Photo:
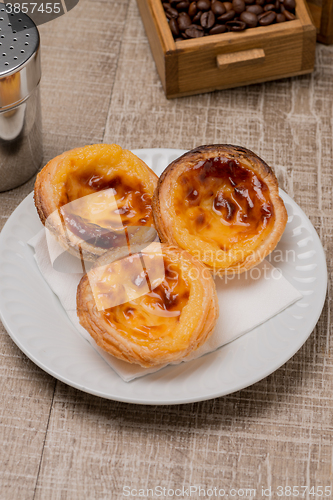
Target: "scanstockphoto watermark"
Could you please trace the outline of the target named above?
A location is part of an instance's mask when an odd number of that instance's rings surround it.
[[[199,250],[195,249],[191,252],[197,259],[206,262],[211,262],[215,261],[219,264],[225,264],[226,268],[228,263],[231,265],[237,265],[237,262],[243,262],[249,258],[254,259],[258,256],[255,250],[251,252],[240,250],[227,252],[223,250]],[[296,258],[296,253],[294,249],[288,249],[284,250],[276,248],[276,249],[265,257],[273,265],[278,265],[282,263],[295,262]]]
[[[133,488],[129,486],[123,486],[123,497],[134,498],[191,498],[225,498],[229,497],[234,498],[255,498],[257,491],[253,488],[235,488],[227,489],[216,487],[207,488],[195,485],[178,488],[169,488],[160,486],[156,486],[152,488]]]
[[[259,498],[263,499],[276,497],[279,498],[330,498],[332,494],[332,487],[329,485],[309,485],[305,486],[293,485],[279,485],[275,487],[260,486],[259,488],[238,488],[204,487],[193,485],[192,486],[177,488],[170,488],[159,486],[152,488],[133,488],[129,486],[124,486],[122,492],[124,497],[131,498],[197,498],[228,498],[237,499],[250,498],[254,499]]]
[[[221,278],[226,283],[233,280],[248,279],[252,281],[256,281],[262,279],[280,279],[282,272],[282,266],[287,263],[294,263],[297,257],[295,250],[291,249],[284,250],[276,249],[272,253],[268,255],[264,261],[252,267],[250,261],[256,259],[255,253],[249,255],[246,252],[238,251],[236,256],[226,256],[225,252],[215,252],[208,250],[203,252],[198,250],[194,250],[193,254],[198,260],[207,263],[214,262],[210,269],[213,273]],[[191,271],[191,279],[199,279],[199,277],[208,279],[209,273],[208,268],[201,270],[195,269]],[[226,259],[230,258],[235,261],[230,264],[230,268],[226,263]],[[245,262],[249,262],[250,269],[246,269]],[[218,263],[225,264],[219,267]]]

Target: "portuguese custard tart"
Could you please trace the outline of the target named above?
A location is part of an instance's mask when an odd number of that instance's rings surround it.
[[[215,274],[241,273],[260,263],[275,247],[283,234],[287,220],[287,212],[279,195],[277,179],[269,166],[254,153],[244,148],[230,145],[210,145],[196,148],[172,162],[165,170],[159,180],[153,199],[153,207],[156,228],[162,241],[189,251],[208,267]]]
[[[146,367],[156,366],[183,359],[190,353],[202,345],[212,334],[218,315],[218,304],[214,282],[208,269],[190,254],[180,248],[162,245],[158,242],[153,242],[147,248],[118,260],[109,262],[107,253],[96,261],[93,268],[81,279],[77,292],[77,312],[80,323],[89,333],[100,347],[119,359]]]
[[[97,144],[68,151],[53,159],[41,170],[37,177],[34,194],[35,204],[42,223],[54,234],[61,245],[72,254],[89,261],[93,261],[110,249],[153,240],[156,235],[154,227],[151,201],[158,178],[152,170],[141,160],[128,150],[124,150],[118,145]]]

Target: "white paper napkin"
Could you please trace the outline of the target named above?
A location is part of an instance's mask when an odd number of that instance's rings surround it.
[[[220,314],[214,332],[208,341],[200,348],[189,355],[184,361],[189,361],[211,352],[250,331],[302,298],[301,294],[268,261],[264,261],[250,273],[246,273],[232,277],[216,278],[215,282],[219,301]],[[56,271],[52,265],[48,248],[45,229],[43,229],[27,243],[35,249],[35,258],[41,273],[46,281],[53,291],[59,298],[70,319],[78,331],[92,346],[118,375],[126,382],[161,369],[162,367],[148,369],[119,360],[102,350],[95,342],[89,334],[79,323],[76,312],[76,293],[78,284],[83,274],[79,273],[68,274]]]

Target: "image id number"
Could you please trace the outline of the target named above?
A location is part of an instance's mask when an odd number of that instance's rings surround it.
[[[23,4],[17,3],[6,3],[6,13],[17,13],[21,12],[27,14],[31,14],[35,12],[45,13],[49,14],[53,13],[57,14],[61,12],[60,2],[56,3],[42,3],[38,5],[37,3],[24,2]]]
[[[297,497],[299,496],[304,498],[305,494],[316,496],[323,496],[330,497],[332,492],[330,486],[324,486],[326,487],[320,486],[315,487],[303,486],[277,486],[277,496],[282,497]]]

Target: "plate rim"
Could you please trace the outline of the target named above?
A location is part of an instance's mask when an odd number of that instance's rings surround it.
[[[191,396],[186,398],[182,397],[163,401],[157,401],[143,397],[123,397],[119,395],[116,396],[81,385],[57,372],[45,364],[41,361],[23,345],[12,330],[7,321],[4,311],[4,305],[0,296],[0,317],[8,334],[17,346],[30,360],[44,371],[58,380],[70,386],[92,395],[106,399],[134,404],[157,406],[164,405],[189,404],[212,399],[230,394],[246,388],[262,380],[277,370],[293,357],[296,353],[305,343],[312,333],[320,317],[325,303],[327,291],[328,277],[326,257],[321,241],[317,232],[310,220],[300,206],[284,191],[280,189],[282,195],[284,200],[297,207],[307,222],[310,228],[312,236],[317,240],[317,247],[321,254],[322,260],[325,266],[325,279],[323,284],[320,289],[321,293],[318,307],[312,321],[307,328],[308,333],[299,340],[288,353],[288,357],[274,364],[256,376],[252,376],[249,383],[245,382],[242,378],[231,391],[227,389],[221,391],[211,390],[207,390],[205,396]],[[2,249],[3,241],[8,230],[18,214],[26,204],[33,203],[33,190],[24,198],[11,214],[0,232],[0,250]],[[145,148],[141,149],[133,149],[132,152],[138,155],[147,152],[149,154],[167,151],[170,154],[182,154],[186,151],[182,149],[164,148]],[[123,384],[130,384],[139,379],[135,379],[129,382],[122,381]],[[242,336],[231,342],[232,343],[242,341]],[[64,310],[65,316],[74,328],[67,315]],[[143,377],[148,378],[149,374]],[[114,374],[121,379],[118,374]]]

